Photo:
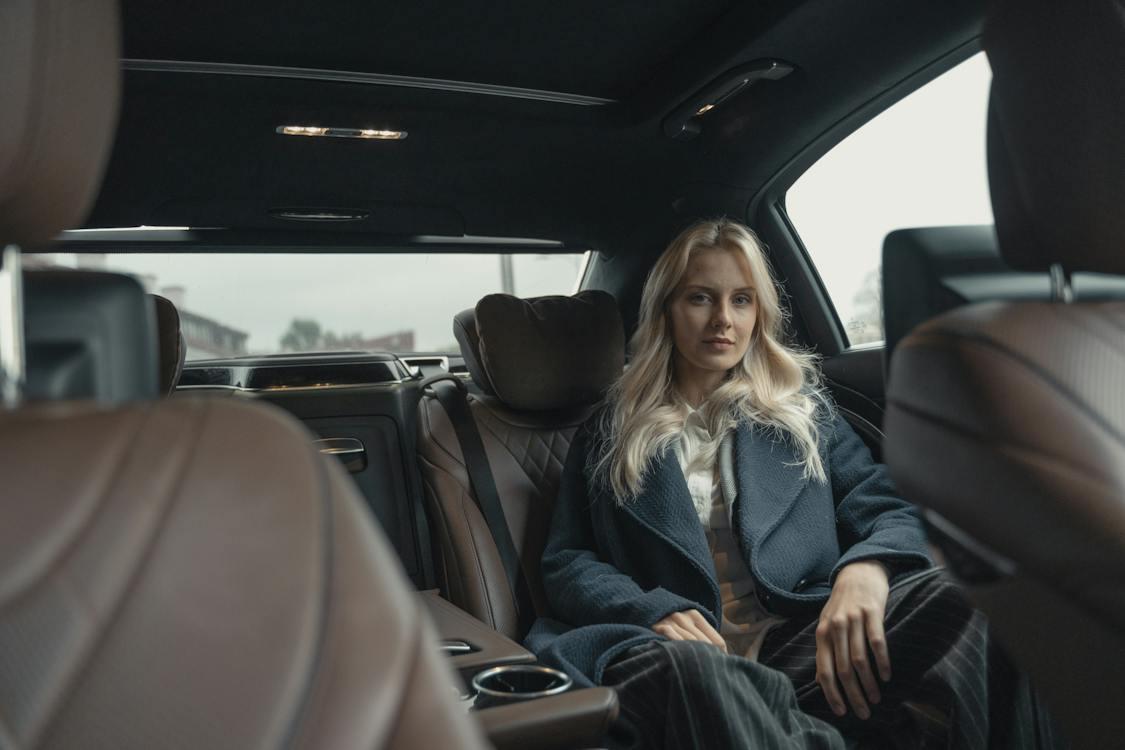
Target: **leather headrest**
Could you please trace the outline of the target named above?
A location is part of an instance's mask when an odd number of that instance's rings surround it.
[[[118,16],[115,0],[4,0],[0,5],[0,90],[3,94],[0,110],[0,243],[32,245],[48,241],[60,231],[80,224],[97,192],[114,133],[120,90]]]
[[[154,398],[159,395],[155,323],[153,306],[139,283],[132,277],[109,273],[63,270],[28,271],[24,276],[27,378],[25,394],[29,400],[93,399],[107,405]]]
[[[552,296],[523,299],[503,294],[492,294],[481,299],[474,311],[464,311],[455,318],[454,332],[471,375],[480,388],[512,408],[524,410],[552,410],[591,404],[599,400],[608,386],[621,374],[624,364],[625,342],[623,325],[614,297],[604,292],[590,289],[572,297]]]
[[[993,71],[989,118],[988,155],[991,193],[1001,252],[1010,266],[1023,270],[1044,270],[1057,261],[1066,269],[1125,274],[1125,36],[1125,12],[1121,0],[1090,0],[1071,4],[1054,0],[996,0],[985,27],[984,43]]]
[[[174,391],[183,369],[186,355],[186,347],[182,332],[179,314],[174,304],[168,299],[159,295],[151,294],[156,314],[157,338],[159,357],[159,385],[161,392],[167,395]]]

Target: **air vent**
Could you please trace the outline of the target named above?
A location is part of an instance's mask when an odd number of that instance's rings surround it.
[[[334,364],[313,364],[301,366],[287,366],[254,368],[247,379],[246,388],[250,390],[273,390],[295,388],[308,388],[387,383],[399,382],[400,374],[395,367],[396,362],[368,362],[366,363]]]
[[[231,387],[236,386],[231,368],[223,367],[185,367],[178,382],[178,387]]]

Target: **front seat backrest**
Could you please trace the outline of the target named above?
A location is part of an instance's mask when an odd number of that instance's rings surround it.
[[[553,296],[522,300],[506,295],[490,295],[456,317],[453,328],[472,378],[484,395],[469,397],[469,405],[486,451],[501,504],[538,613],[547,610],[539,576],[539,564],[564,462],[575,430],[586,420],[608,386],[620,375],[624,362],[624,330],[615,300],[606,292],[586,291],[572,297]],[[451,602],[513,639],[521,639],[517,610],[498,550],[475,500],[461,450],[451,422],[436,397],[424,395],[419,406],[418,453],[423,478],[425,500],[435,534],[436,565],[441,591]]]
[[[888,394],[886,460],[906,497],[923,506],[951,561],[1011,652],[1032,677],[1075,747],[1117,747],[1125,733],[1125,638],[1125,303],[1071,301],[1068,272],[1125,273],[1125,16],[1121,0],[1063,4],[1046,0],[1002,1],[993,7],[983,39],[994,71],[989,124],[989,169],[997,231],[1003,258],[1014,269],[1043,272],[1053,267],[1057,302],[994,302],[963,307],[930,321],[903,340],[893,358]]]
[[[451,674],[387,544],[370,524],[353,485],[340,467],[322,458],[299,423],[276,410],[225,400],[144,401],[155,389],[155,374],[87,401],[45,402],[0,413],[0,746],[15,748],[345,748],[484,747],[478,731],[455,701]],[[105,0],[13,0],[0,3],[0,76],[5,94],[0,114],[0,242],[40,242],[81,221],[110,141],[117,96],[117,5]],[[83,274],[64,278],[72,293],[57,297],[59,305],[104,309],[103,293],[143,321],[152,311],[139,285],[123,285],[113,275]],[[151,344],[93,346],[91,372],[122,372]],[[47,304],[30,311],[38,317],[53,312]]]

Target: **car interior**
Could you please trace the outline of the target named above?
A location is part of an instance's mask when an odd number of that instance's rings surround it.
[[[1115,0],[1074,8],[1041,0],[915,2],[860,0],[451,3],[144,3],[127,0],[6,0],[0,7],[0,247],[0,462],[0,747],[315,747],[588,748],[605,746],[619,707],[612,688],[570,686],[520,644],[535,616],[549,614],[538,567],[570,441],[626,365],[645,275],[674,233],[697,219],[728,215],[760,235],[783,292],[791,343],[816,353],[834,403],[924,516],[932,545],[1047,700],[1073,747],[1116,747],[1125,727],[1125,561],[1125,9]],[[878,335],[866,343],[828,277],[851,250],[813,249],[797,217],[794,185],[850,136],[985,49],[992,67],[987,166],[994,223],[892,226],[869,247],[879,271],[868,291]],[[265,267],[338,256],[346,269],[391,256],[427,256],[427,275],[459,261],[582,258],[576,279],[557,274],[558,292],[517,295],[509,260],[485,293],[451,301],[419,279],[409,302],[374,327],[405,331],[410,310],[448,309],[442,341],[330,339],[279,351],[241,343],[200,355],[200,313],[138,273],[99,259],[183,256],[238,301],[254,284],[220,270],[229,256]],[[845,191],[861,194],[869,174],[861,168]],[[347,289],[376,284],[355,271]],[[215,334],[238,338],[227,320]]]

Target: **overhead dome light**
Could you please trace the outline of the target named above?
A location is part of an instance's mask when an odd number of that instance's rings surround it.
[[[276,128],[277,133],[285,135],[342,138],[380,140],[401,140],[407,137],[407,131],[383,129],[362,129],[309,126],[287,125]]]
[[[711,112],[755,83],[762,80],[780,80],[794,71],[794,65],[779,60],[765,59],[750,62],[727,71],[683,102],[664,119],[663,130],[668,137],[679,140],[689,140],[699,135],[702,130],[701,117]]]
[[[370,212],[362,209],[332,208],[276,208],[269,210],[269,214],[276,218],[297,221],[320,222],[338,222],[361,221],[367,218]]]

